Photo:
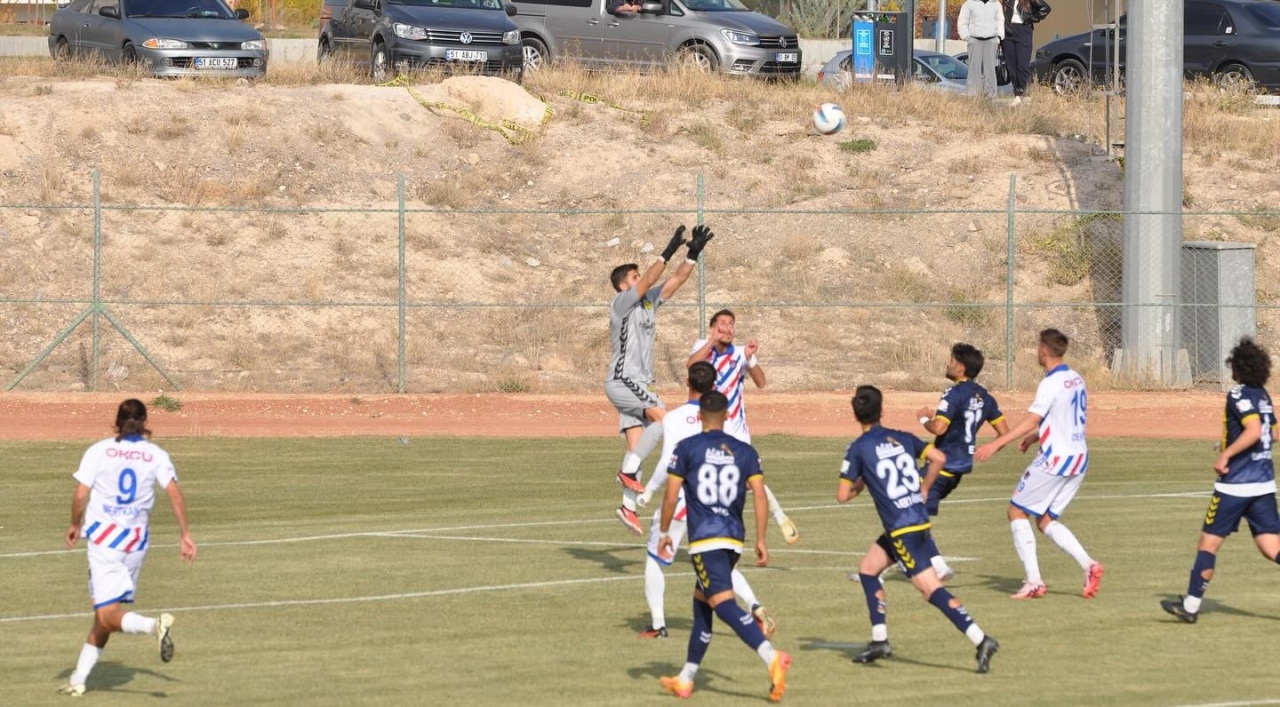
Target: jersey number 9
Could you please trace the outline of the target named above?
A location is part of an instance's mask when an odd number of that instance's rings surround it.
[[[717,468],[714,464],[704,463],[698,470],[697,498],[701,504],[708,506],[717,505],[727,507],[732,505],[737,499],[739,491],[740,471],[736,465],[730,464]]]
[[[117,503],[122,505],[131,503],[136,499],[137,491],[137,480],[135,471],[130,468],[124,468],[119,476],[118,483],[120,494],[117,498]]]

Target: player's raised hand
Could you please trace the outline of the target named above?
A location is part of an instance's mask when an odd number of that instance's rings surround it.
[[[661,255],[664,261],[669,262],[682,245],[687,242],[684,237],[684,233],[686,229],[685,225],[680,225],[675,231],[671,239]]]
[[[183,535],[180,539],[180,556],[189,566],[193,564],[197,553],[197,548],[196,544],[190,535]]]
[[[688,259],[696,261],[707,243],[714,237],[714,233],[705,225],[696,225],[692,232],[692,237],[689,243],[687,254]]]
[[[769,554],[763,538],[757,540],[755,547],[755,552],[757,557],[756,566],[761,567],[768,566]]]
[[[757,339],[750,339],[747,344],[744,350],[744,355],[749,359],[757,353],[759,349],[759,344]]]
[[[77,525],[72,525],[68,527],[65,536],[65,543],[68,550],[74,549],[81,535],[81,528]]]

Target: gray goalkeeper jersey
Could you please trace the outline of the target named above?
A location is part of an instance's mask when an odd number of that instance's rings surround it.
[[[642,297],[632,288],[616,294],[610,305],[610,334],[612,349],[612,357],[607,381],[625,378],[647,385],[654,381],[653,353],[656,328],[656,310],[664,302],[661,298],[662,284],[653,287]]]

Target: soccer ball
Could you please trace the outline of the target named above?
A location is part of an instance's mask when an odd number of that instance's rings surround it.
[[[832,103],[824,103],[815,110],[813,116],[813,124],[817,132],[823,135],[831,135],[840,131],[845,126],[845,114],[839,105]]]

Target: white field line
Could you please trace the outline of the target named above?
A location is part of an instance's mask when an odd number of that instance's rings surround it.
[[[615,523],[616,519],[609,518],[605,519],[585,519],[457,526],[448,527],[366,531],[257,540],[200,542],[200,547],[222,547],[267,545],[383,536],[403,534],[415,534],[511,528],[524,528],[548,526],[568,526]],[[1212,491],[1195,491],[1178,493],[1077,496],[1075,500],[1126,500],[1150,498],[1193,499],[1208,498]],[[84,552],[83,548],[71,551],[63,550],[34,551],[0,554],[0,559],[14,559],[66,554],[70,552]],[[1009,496],[973,499],[950,499],[944,502],[949,506],[979,503],[1008,502]],[[788,513],[840,509],[840,504],[826,504],[817,506],[795,507],[786,509]],[[153,544],[152,548],[177,548],[177,544]]]
[[[1248,707],[1264,705],[1280,705],[1280,699],[1270,698],[1263,698],[1265,699],[1242,701],[1192,704],[1188,705],[1182,705],[1179,707]]]

